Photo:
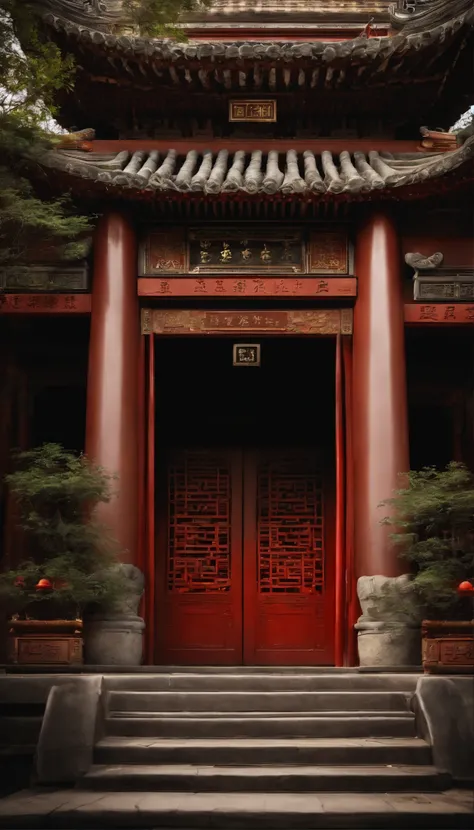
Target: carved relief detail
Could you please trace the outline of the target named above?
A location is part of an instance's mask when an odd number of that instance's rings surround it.
[[[309,273],[342,274],[347,274],[349,265],[347,236],[344,232],[336,231],[320,232],[316,231],[311,234],[309,246]]]
[[[190,335],[202,333],[225,332],[231,333],[242,332],[278,332],[282,334],[306,334],[331,335],[352,333],[352,309],[336,309],[305,311],[301,310],[281,311],[215,311],[144,309],[142,313],[142,334],[175,334]]]
[[[187,263],[184,228],[155,231],[149,234],[143,246],[141,257],[141,273],[150,275],[184,273],[187,269]]]

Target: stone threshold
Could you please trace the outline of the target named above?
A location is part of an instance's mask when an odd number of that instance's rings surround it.
[[[224,793],[128,792],[124,793],[90,792],[75,790],[31,790],[20,792],[0,800],[0,828],[16,829],[57,828],[135,828],[187,828],[193,830],[199,828],[262,830],[334,828],[403,828],[407,830],[454,828],[471,828],[474,812],[472,792],[454,790],[438,793],[359,794],[355,793]]]

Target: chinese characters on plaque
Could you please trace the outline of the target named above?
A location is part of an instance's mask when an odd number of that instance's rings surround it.
[[[412,324],[470,324],[474,326],[474,305],[470,304],[443,304],[439,303],[425,304],[418,304],[412,303],[405,305],[405,323]]]
[[[347,277],[311,278],[304,275],[300,278],[284,277],[224,277],[214,278],[210,276],[166,278],[140,278],[138,282],[138,295],[144,297],[169,297],[173,296],[188,297],[202,296],[233,297],[237,296],[254,297],[264,296],[269,297],[318,297],[322,299],[334,297],[355,297],[357,292],[357,281],[355,277]]]
[[[147,308],[142,310],[142,334],[172,334],[191,335],[203,332],[219,335],[245,332],[263,334],[277,333],[282,334],[319,334],[323,335],[352,334],[353,309],[286,310],[282,311],[265,310],[247,311],[208,311],[195,309],[179,310],[168,310]]]
[[[91,294],[85,294],[68,295],[60,294],[28,294],[0,294],[0,313],[87,313],[91,311]]]
[[[261,348],[260,344],[233,344],[233,366],[254,366],[259,367],[261,364]]]
[[[217,235],[215,229],[193,231],[189,232],[189,269],[191,273],[235,273],[244,272],[262,273],[270,271],[278,273],[304,273],[304,248],[301,234],[292,232],[277,235],[273,233],[251,233],[247,227],[244,231],[228,230]]]
[[[221,225],[216,223],[211,226],[195,228],[175,227],[148,230],[141,246],[140,265],[140,275],[152,277],[193,274],[255,274],[290,275],[303,274],[349,276],[351,272],[347,231],[322,228],[317,230],[289,227],[278,228],[268,225]]]
[[[271,99],[269,100],[234,100],[229,102],[229,122],[235,122],[271,123],[277,121],[277,104],[276,100]]]

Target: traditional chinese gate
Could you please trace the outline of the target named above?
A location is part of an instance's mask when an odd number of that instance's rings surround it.
[[[346,466],[346,453],[352,459],[350,418],[352,309],[265,311],[246,322],[246,332],[265,336],[331,336],[336,338],[335,413],[335,445],[326,456],[316,449],[181,449],[165,454],[163,444],[155,455],[155,335],[214,336],[242,335],[244,314],[218,311],[143,309],[142,314],[142,351],[141,398],[146,426],[139,451],[145,475],[139,499],[146,502],[139,535],[143,541],[142,560],[146,578],[145,606],[147,662],[181,665],[201,664],[334,665],[354,664],[352,632],[356,606],[353,592],[351,465]]]
[[[333,662],[334,600],[334,553],[330,530],[333,526],[332,487],[321,454],[316,451],[283,449],[250,451],[193,449],[170,452],[161,485],[158,527],[163,529],[158,540],[157,575],[157,610],[158,660],[170,664],[327,664]]]

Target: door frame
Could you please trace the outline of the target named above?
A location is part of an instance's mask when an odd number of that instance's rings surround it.
[[[251,323],[244,328],[239,326],[239,319],[250,320],[248,311],[231,310],[232,327],[220,328],[212,321],[228,312],[143,308],[141,312],[141,334],[146,344],[140,351],[139,377],[143,377],[140,390],[139,412],[143,416],[142,425],[145,434],[144,451],[139,453],[142,459],[141,472],[145,485],[146,498],[143,505],[145,520],[140,523],[139,549],[145,572],[145,597],[143,607],[146,625],[146,646],[145,663],[155,665],[155,578],[156,566],[155,543],[155,384],[155,336],[209,336],[233,338],[251,334],[260,338],[285,336],[332,337],[336,340],[336,459],[335,574],[336,596],[334,620],[335,632],[335,666],[355,665],[354,636],[354,625],[357,606],[353,556],[353,496],[351,483],[353,474],[352,435],[352,335],[353,311],[347,307],[308,311],[267,311],[258,309],[258,319],[267,318],[273,323],[271,329],[264,329]]]

